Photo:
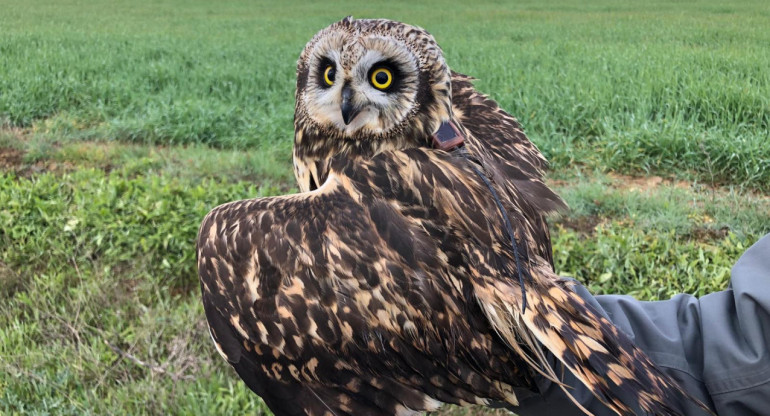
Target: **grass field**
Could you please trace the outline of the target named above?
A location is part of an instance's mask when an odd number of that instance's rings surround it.
[[[392,1],[380,6],[341,2],[230,2],[93,0],[56,2],[0,0],[0,235],[0,414],[258,414],[266,411],[215,353],[205,326],[195,271],[193,241],[202,216],[216,204],[236,199],[291,192],[294,186],[290,167],[295,63],[303,46],[317,30],[347,15],[392,18],[423,26],[437,37],[452,68],[479,78],[477,85],[519,118],[531,138],[552,162],[551,182],[573,209],[552,221],[557,270],[583,280],[593,291],[659,299],[681,291],[700,295],[727,287],[731,263],[770,227],[770,5],[765,1],[633,2],[629,1],[545,2],[423,2]],[[440,414],[481,414],[450,409]]]

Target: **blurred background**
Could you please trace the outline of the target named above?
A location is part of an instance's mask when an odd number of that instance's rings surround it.
[[[768,1],[559,1],[391,1],[385,4],[359,2],[124,0],[0,0],[0,414],[261,414],[266,410],[215,352],[205,324],[195,269],[194,240],[202,217],[214,206],[231,200],[296,192],[291,166],[292,124],[296,59],[307,41],[320,29],[346,16],[395,19],[424,27],[436,37],[452,69],[478,78],[476,85],[519,119],[526,131],[551,162],[549,182],[568,202],[572,210],[550,219],[558,272],[580,279],[598,293],[627,293],[643,299],[660,299],[682,292],[699,295],[726,288],[732,262],[770,228],[770,8]],[[446,409],[442,415],[485,414],[483,410]]]

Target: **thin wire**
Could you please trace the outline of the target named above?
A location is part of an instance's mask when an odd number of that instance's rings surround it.
[[[523,301],[522,302],[522,315],[526,309],[527,303],[526,290],[521,265],[520,256],[517,243],[510,220],[497,194],[490,181],[484,173],[476,167],[476,164],[468,158],[468,153],[465,147],[460,147],[455,150],[466,159],[473,170],[479,176],[490,191],[499,210],[503,218],[505,227],[511,242],[514,254],[515,263],[517,268],[518,280],[520,287]]]

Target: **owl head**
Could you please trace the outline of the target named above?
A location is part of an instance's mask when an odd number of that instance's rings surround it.
[[[451,118],[451,74],[440,49],[432,35],[420,28],[395,21],[362,19],[348,17],[320,31],[307,45],[298,60],[295,112],[295,169],[298,160],[310,163],[339,154],[350,154],[368,156],[387,150],[430,145],[430,138],[440,125]]]

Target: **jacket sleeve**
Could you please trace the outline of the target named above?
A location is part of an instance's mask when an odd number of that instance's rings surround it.
[[[627,334],[658,366],[677,380],[688,392],[708,405],[720,415],[757,415],[770,414],[770,233],[747,250],[733,267],[730,286],[727,290],[706,295],[699,299],[689,295],[680,294],[667,301],[647,302],[638,301],[628,296],[610,295],[593,297],[583,286],[577,284],[576,291]],[[542,395],[525,397],[515,411],[521,416],[545,414],[582,415],[581,411],[569,401],[558,386],[543,379],[539,384]],[[566,383],[574,389],[574,395],[586,408],[597,416],[613,415],[567,372],[563,376]],[[703,411],[693,405],[687,409],[687,415],[703,415]]]

